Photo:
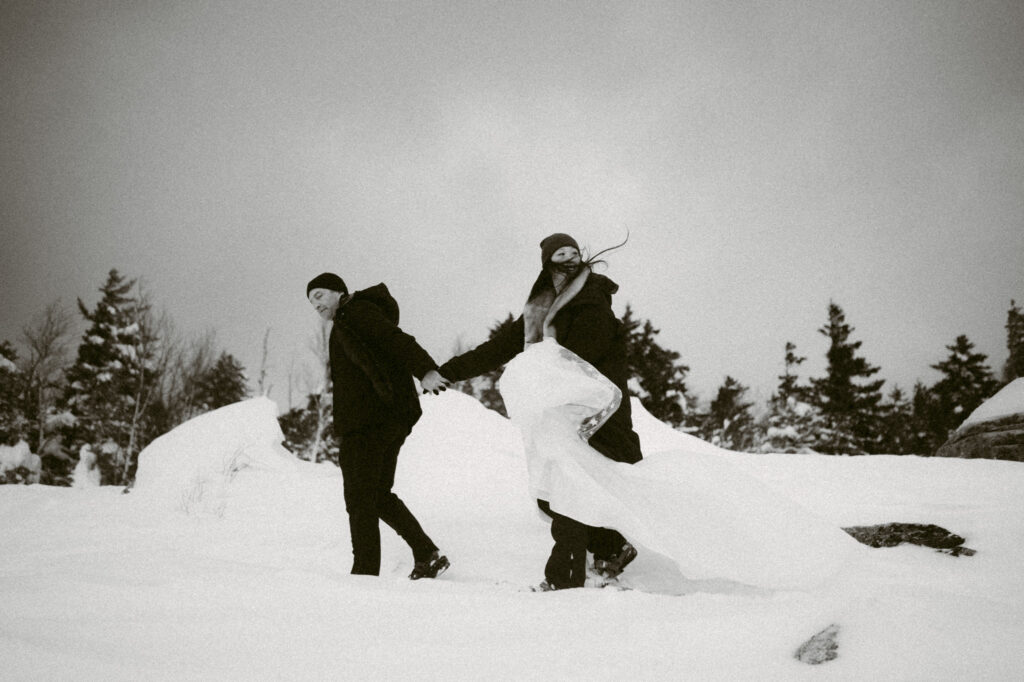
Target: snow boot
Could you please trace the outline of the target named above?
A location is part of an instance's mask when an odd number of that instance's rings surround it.
[[[450,563],[446,556],[440,555],[438,551],[434,551],[428,560],[420,562],[415,562],[414,567],[408,578],[415,581],[422,578],[435,578],[450,567]]]
[[[631,544],[626,542],[619,553],[608,559],[596,559],[594,563],[595,572],[608,579],[616,578],[637,556],[637,551]]]
[[[531,586],[530,589],[533,592],[546,592],[555,591],[569,588],[559,587],[552,583],[544,579],[539,585]]]

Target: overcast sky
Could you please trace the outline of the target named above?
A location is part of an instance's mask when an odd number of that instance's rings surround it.
[[[337,272],[356,290],[384,280],[402,305],[402,325],[441,363],[459,340],[474,345],[507,312],[520,310],[539,267],[539,240],[553,231],[569,232],[593,252],[631,236],[603,272],[621,284],[616,311],[628,304],[661,329],[660,343],[683,354],[692,392],[708,400],[728,373],[764,399],[776,385],[787,340],[809,358],[802,375],[821,375],[828,342],[820,333],[830,299],[842,306],[865,355],[891,388],[939,378],[932,369],[960,333],[968,336],[998,372],[1006,357],[1004,324],[1011,299],[1024,304],[1024,2],[578,2],[232,2],[3,0],[0,4],[0,262],[0,338],[16,341],[22,326],[54,299],[94,306],[110,268],[140,279],[185,334],[215,328],[219,345],[239,358],[255,378],[267,328],[273,399],[286,406],[289,368],[312,362],[309,344],[319,321],[304,298],[306,281],[325,269]]]

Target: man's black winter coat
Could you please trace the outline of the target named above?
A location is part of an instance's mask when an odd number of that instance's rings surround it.
[[[421,416],[419,398],[412,376],[422,379],[425,374],[438,366],[414,338],[398,327],[399,314],[398,305],[382,283],[356,293],[336,311],[329,341],[330,363],[334,394],[333,412],[335,435],[342,436],[347,433],[388,422],[397,422],[411,427]]]
[[[591,273],[583,287],[555,316],[553,322],[558,343],[587,361],[619,388],[623,395],[620,407],[588,441],[595,450],[616,461],[634,463],[642,459],[639,439],[632,426],[624,329],[611,308],[611,298],[619,286],[606,276]],[[450,360],[439,369],[440,373],[449,380],[458,381],[477,376],[502,366],[524,349],[524,320],[521,316],[503,332],[472,350]]]

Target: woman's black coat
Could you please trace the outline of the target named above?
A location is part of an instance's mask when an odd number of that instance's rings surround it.
[[[330,365],[334,391],[333,413],[335,435],[342,436],[347,433],[388,422],[396,422],[412,427],[421,415],[419,398],[412,376],[422,379],[427,372],[436,369],[436,364],[427,352],[421,348],[415,338],[398,328],[399,307],[383,283],[353,294],[336,312],[329,340]]]
[[[622,391],[622,400],[619,408],[589,440],[590,445],[607,457],[616,461],[634,463],[642,459],[639,438],[633,429],[629,395],[625,331],[611,309],[611,297],[618,289],[618,285],[605,276],[591,273],[580,292],[556,313],[553,322],[557,342],[591,364]],[[440,373],[449,380],[458,381],[474,377],[502,366],[524,349],[524,322],[521,316],[502,332],[474,349],[452,359],[441,366]]]

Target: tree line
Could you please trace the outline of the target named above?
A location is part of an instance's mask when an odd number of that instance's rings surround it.
[[[93,309],[78,299],[78,310],[86,326],[71,360],[72,315],[54,303],[22,330],[20,350],[7,340],[0,342],[0,446],[24,442],[42,460],[36,477],[26,470],[0,472],[0,482],[38,482],[65,486],[83,458],[99,468],[102,484],[127,485],[133,480],[138,454],[152,440],[194,416],[252,395],[244,368],[231,353],[216,349],[212,332],[191,340],[180,339],[167,315],[155,313],[151,296],[138,283],[111,269]],[[830,301],[825,324],[817,331],[829,340],[825,375],[801,380],[798,367],[806,360],[789,341],[783,350],[783,373],[766,405],[756,406],[745,397],[749,388],[728,375],[708,404],[702,407],[686,385],[689,369],[678,352],[664,347],[658,341],[659,330],[627,305],[622,321],[630,375],[629,390],[655,418],[724,448],[752,452],[847,454],[932,454],[974,409],[1010,381],[1024,375],[1024,312],[1011,300],[1006,322],[1008,358],[998,378],[967,336],[958,336],[932,366],[942,377],[930,386],[918,381],[909,392],[895,386],[883,393],[884,380],[877,377],[881,369],[866,360],[840,305]],[[279,416],[287,448],[310,461],[334,460],[338,448],[331,432],[331,393],[325,326],[310,344],[319,368],[314,390],[306,395],[304,403]],[[506,413],[497,387],[501,369],[455,386],[493,410]],[[511,313],[488,330],[492,338],[515,321]]]
[[[188,342],[179,338],[168,315],[155,313],[150,295],[134,280],[127,280],[115,269],[109,272],[98,303],[91,310],[78,298],[78,310],[86,325],[72,362],[70,355],[72,316],[55,302],[21,331],[22,353],[7,339],[0,343],[0,444],[9,445],[24,441],[41,460],[38,473],[23,467],[0,473],[5,482],[26,482],[37,477],[40,483],[66,486],[80,461],[99,469],[101,484],[125,485],[133,481],[138,453],[155,438],[198,414],[242,399],[250,395],[243,367],[231,354],[216,350],[212,333]]]
[[[946,346],[949,355],[930,365],[942,375],[932,386],[918,381],[909,393],[896,385],[883,394],[884,379],[877,378],[880,368],[861,355],[861,342],[853,339],[854,328],[837,302],[828,304],[826,323],[816,331],[828,339],[825,375],[800,381],[798,369],[807,357],[798,355],[796,345],[788,341],[784,348],[783,367],[775,390],[758,414],[746,397],[747,387],[728,375],[706,409],[697,409],[683,383],[689,368],[679,363],[677,354],[660,349],[654,339],[658,330],[634,320],[630,309],[624,317],[629,334],[630,363],[636,376],[641,378],[636,394],[651,414],[723,448],[751,452],[846,454],[933,454],[977,407],[1009,382],[1024,375],[1024,315],[1015,301],[1011,301],[1006,322],[1008,357],[999,378],[988,365],[986,355],[978,352],[965,334]],[[658,359],[653,368],[646,366],[653,357]],[[666,404],[665,395],[679,396]]]

